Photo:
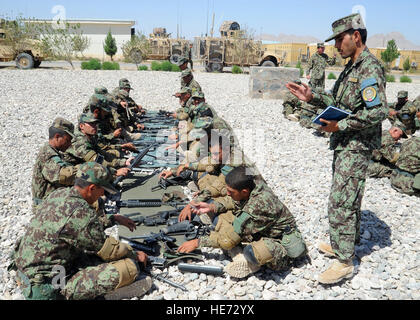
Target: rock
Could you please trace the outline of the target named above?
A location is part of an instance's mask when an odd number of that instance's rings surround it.
[[[266,300],[275,300],[277,298],[277,294],[273,292],[269,291],[263,291],[263,299]]]
[[[246,293],[244,288],[242,287],[238,287],[234,289],[233,292],[236,296],[244,296]]]

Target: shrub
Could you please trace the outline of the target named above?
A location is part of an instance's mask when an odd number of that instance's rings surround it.
[[[179,68],[180,67],[174,64],[172,64],[171,67],[172,67],[171,71],[174,72],[181,72],[181,69]]]
[[[386,75],[386,82],[395,82],[395,77],[392,75]]]
[[[242,68],[238,67],[240,66],[234,65],[232,68],[232,73],[235,74],[242,74],[243,72]]]
[[[161,64],[161,70],[164,71],[172,71],[172,64],[168,61],[163,61]]]
[[[92,59],[87,62],[82,62],[81,66],[82,70],[100,70],[102,66],[99,60],[95,59]]]
[[[119,63],[115,62],[104,62],[102,65],[102,69],[105,70],[120,70],[120,66]]]
[[[138,68],[139,71],[147,71],[148,70],[148,66],[144,65],[140,65]]]
[[[403,76],[401,77],[400,78],[400,82],[403,83],[411,83],[412,81],[413,80],[409,77],[407,76]]]
[[[297,64],[296,65],[296,69],[297,67],[300,71],[300,77],[303,77],[304,73],[304,70],[303,69],[300,61],[299,60]]]
[[[328,79],[331,80],[336,80],[337,79],[335,74],[331,72],[330,74],[329,72]]]
[[[161,65],[160,63],[156,61],[152,61],[151,68],[151,70],[156,71],[160,71],[162,70]]]

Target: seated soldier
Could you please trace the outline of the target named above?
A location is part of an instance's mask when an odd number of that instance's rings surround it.
[[[420,137],[412,137],[404,142],[401,147],[401,149],[398,160],[395,165],[396,165],[396,169],[394,169],[391,175],[391,186],[397,191],[405,194],[410,195],[420,196]]]
[[[129,96],[131,90],[135,90],[131,87],[131,84],[129,80],[125,78],[119,80],[119,86],[113,90],[112,95],[113,96],[117,95],[117,93],[121,90],[127,91],[128,95],[126,99],[125,98],[125,102],[127,105],[128,109],[130,109],[130,111],[140,115],[141,115],[147,112],[146,111],[141,105],[136,104],[134,100],[130,97]]]
[[[398,101],[396,104],[392,105],[390,111],[388,118],[392,125],[398,120],[404,124],[406,128],[406,132],[409,136],[413,134],[420,128],[418,120],[418,114],[420,110],[419,106],[414,102],[410,102],[408,99],[408,91],[400,91],[398,94]]]
[[[183,87],[179,92],[175,94],[175,97],[179,98],[179,102],[181,106],[176,112],[172,114],[173,117],[178,119],[179,120],[183,121],[184,120],[189,120],[189,115],[190,109],[192,105],[192,98],[191,100],[192,93],[191,89],[187,87]]]
[[[391,104],[389,104],[389,114],[388,119],[390,120],[391,124],[395,124],[394,123],[397,118],[399,114],[399,112],[408,102],[409,104],[408,97],[408,92],[406,91],[399,91],[397,95],[397,102],[395,102]]]
[[[284,117],[291,121],[298,122],[300,118],[301,109],[299,108],[302,106],[302,102],[287,90],[283,93],[283,113]],[[301,81],[296,79],[295,83],[300,85]]]
[[[77,171],[77,167],[63,160],[63,154],[60,152],[65,152],[71,145],[71,141],[74,136],[74,125],[70,122],[62,118],[56,118],[49,130],[49,140],[40,150],[38,154],[33,168],[32,183],[32,196],[34,208],[41,203],[43,199],[47,197],[50,193],[59,188],[65,186],[72,186],[74,182],[74,178]]]
[[[190,88],[193,94],[198,91],[198,92],[202,92],[201,86],[199,84],[194,78],[191,69],[187,68],[188,69],[183,70],[181,74],[181,90],[183,87],[187,87]]]
[[[22,289],[23,294],[27,300],[55,300],[59,299],[78,300],[92,299],[110,294],[115,298],[127,298],[144,295],[150,288],[152,283],[149,277],[136,281],[141,275],[141,265],[145,266],[148,258],[144,252],[134,252],[131,247],[111,237],[107,237],[92,205],[103,195],[105,190],[111,193],[117,192],[110,183],[110,175],[108,170],[99,164],[90,162],[81,165],[76,175],[74,188],[59,188],[49,195],[39,207],[38,214],[32,218],[24,236],[17,243],[10,268],[18,270],[18,282]],[[126,296],[127,292],[131,292],[132,296]]]
[[[79,128],[75,130],[75,136],[72,144],[70,148],[66,150],[65,156],[65,160],[75,165],[92,161],[100,163],[109,168],[113,175],[118,176],[125,176],[129,173],[129,168],[123,168],[129,166],[132,158],[127,160],[117,158],[114,154],[110,154],[100,148],[97,143],[97,122],[99,121],[89,114],[82,114],[79,118]]]
[[[178,251],[190,253],[199,247],[210,247],[230,250],[232,254],[237,253],[233,258],[233,262],[226,266],[225,271],[234,278],[243,278],[257,271],[264,265],[276,271],[284,270],[290,267],[292,260],[306,255],[306,246],[298,229],[294,218],[290,212],[266,184],[260,181],[248,172],[246,167],[237,167],[226,176],[227,192],[235,202],[234,211],[220,216],[216,229],[206,236],[186,242],[179,247]],[[197,212],[201,214],[209,212],[210,204],[200,203],[197,208]],[[247,243],[243,248],[242,243]]]
[[[398,141],[402,138],[407,138],[404,125],[396,123],[397,126],[392,127],[390,130],[383,131],[382,135],[382,139],[381,148],[378,150],[374,150],[372,154],[372,159],[369,163],[367,176],[371,178],[377,178],[390,177],[391,174],[399,157],[399,145]]]

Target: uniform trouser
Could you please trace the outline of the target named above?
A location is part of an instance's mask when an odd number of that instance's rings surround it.
[[[325,90],[325,75],[323,78],[319,79],[315,79],[311,78],[309,82],[309,86],[313,89],[319,89],[323,91]]]
[[[368,168],[367,175],[368,177],[373,178],[381,178],[390,177],[394,169],[379,162],[371,161],[370,162]]]
[[[353,258],[355,250],[355,246],[360,240],[361,204],[364,192],[368,165],[372,155],[372,151],[358,151],[344,150],[334,152],[332,185],[329,199],[328,212],[330,231],[330,240],[332,248],[340,261],[346,261]]]
[[[391,186],[397,191],[411,196],[412,195],[419,196],[420,198],[420,190],[414,189],[413,187],[414,179],[414,175],[412,175],[408,173],[396,170],[394,170],[391,175],[390,180],[391,178]]]

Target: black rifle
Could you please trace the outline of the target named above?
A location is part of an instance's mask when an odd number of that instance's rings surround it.
[[[161,178],[158,183],[158,185],[151,188],[151,191],[155,191],[161,189],[165,190],[169,187],[172,186],[176,186],[184,184],[186,181],[186,180],[182,174],[181,175],[176,177],[170,178],[164,179],[166,178]]]
[[[159,241],[172,243],[176,242],[176,239],[165,234],[161,231],[158,233],[152,233],[148,235],[131,237],[127,238],[130,240],[136,240],[140,239],[144,240],[145,243],[149,245],[149,244],[153,244]]]
[[[141,161],[147,154],[150,150],[151,148],[155,146],[154,144],[150,144],[150,145],[141,151],[135,158],[131,163],[129,167],[128,167],[130,170],[138,165]],[[117,186],[124,177],[122,176],[118,177],[116,179],[113,183],[114,186]]]
[[[163,225],[167,224],[168,220],[170,217],[179,216],[181,209],[176,209],[178,210],[166,211],[161,211],[154,215],[146,217],[142,217],[131,219],[135,222],[139,224],[143,224],[146,226],[154,226]]]
[[[188,203],[184,202],[173,201],[167,202],[163,202],[162,200],[158,199],[145,199],[141,200],[129,200],[117,201],[115,205],[119,208],[141,208],[156,207],[160,207],[165,205],[175,207],[173,208],[177,208],[180,206],[184,206]]]
[[[154,242],[150,242],[146,244],[143,244],[136,241],[132,241],[135,240],[130,238],[120,236],[120,239],[126,241],[131,247],[137,251],[142,251],[149,255],[155,255],[159,254],[159,253],[154,246],[150,245],[156,243],[156,241]]]

